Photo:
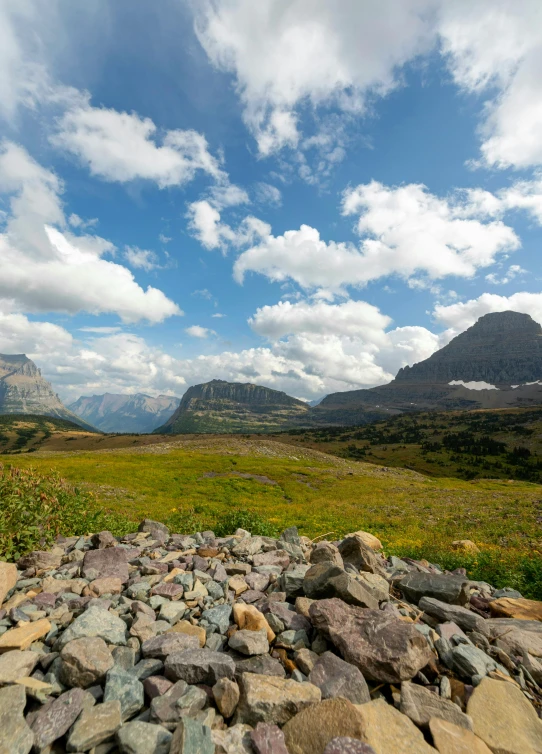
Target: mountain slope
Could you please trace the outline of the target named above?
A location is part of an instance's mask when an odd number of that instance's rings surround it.
[[[306,403],[291,397],[283,392],[249,383],[231,383],[220,380],[213,381],[191,387],[184,395],[177,410],[167,422],[155,431],[159,433],[204,433],[271,432],[288,427],[297,426],[308,417],[310,409]]]
[[[161,395],[155,398],[142,393],[130,395],[111,394],[107,393],[103,395],[82,396],[68,408],[104,432],[139,433],[150,433],[169,419],[178,407],[180,401],[176,397]]]
[[[47,416],[55,417],[73,422],[90,431],[96,431],[94,427],[87,424],[64,406],[48,381],[43,378],[40,371],[31,359],[24,354],[12,355],[0,354],[0,414],[23,414]]]

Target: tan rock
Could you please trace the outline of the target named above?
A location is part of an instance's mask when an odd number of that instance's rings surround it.
[[[533,707],[520,690],[515,685],[487,678],[484,678],[474,691],[467,705],[467,713],[473,719],[474,733],[482,739],[495,754],[539,754],[542,750],[542,723]]]
[[[29,676],[34,669],[39,660],[38,653],[31,651],[12,650],[0,655],[0,684],[7,684],[15,682],[19,678]]]
[[[51,623],[46,619],[41,619],[32,623],[26,623],[20,627],[11,629],[4,633],[0,638],[0,654],[12,650],[26,650],[34,642],[47,635],[51,628]]]
[[[56,579],[50,576],[44,579],[42,586],[43,588],[43,592],[57,594],[63,592],[71,592],[75,594],[81,595],[83,590],[87,586],[87,582],[82,579],[67,579],[69,580]]]
[[[14,607],[17,607],[24,602],[31,598],[30,596],[30,592],[26,593],[18,593],[13,595],[2,607],[7,610],[9,610]]]
[[[337,698],[327,700],[309,707],[300,712],[288,722],[283,728],[287,749],[290,754],[322,754],[329,741],[336,737],[348,737],[364,741],[364,724],[354,705],[346,699]]]
[[[219,679],[212,689],[213,697],[220,712],[226,720],[232,716],[238,704],[240,696],[240,692],[237,682],[224,677]]]
[[[299,712],[310,705],[321,701],[321,692],[319,688],[309,683],[300,683],[275,676],[269,676],[251,673],[243,673],[241,677],[241,697],[234,721],[254,725],[260,722],[271,722],[282,725]]]
[[[542,602],[538,601],[521,598],[517,599],[503,597],[489,603],[490,613],[495,617],[507,617],[522,620],[535,620],[542,621]]]
[[[6,595],[15,585],[17,581],[17,567],[12,563],[0,562],[0,608],[6,596]]]
[[[372,746],[377,754],[429,754],[435,754],[436,750],[427,744],[420,730],[413,724],[411,720],[382,699],[379,699],[362,705],[355,705],[362,720],[364,735],[363,741]]]
[[[467,539],[463,540],[457,540],[452,542],[451,545],[453,549],[458,550],[469,553],[475,554],[480,552],[480,550],[476,544],[470,540]]]
[[[252,631],[259,631],[265,628],[268,642],[272,642],[275,638],[275,634],[271,628],[265,616],[256,608],[252,605],[241,603],[235,603],[233,606],[233,618],[239,629],[244,629]]]
[[[228,585],[230,590],[234,591],[236,597],[240,596],[244,591],[248,590],[248,585],[245,581],[243,577],[239,575],[235,575],[229,579]]]
[[[433,738],[433,742],[439,754],[491,754],[491,750],[487,746],[480,738],[470,731],[466,729],[453,724],[453,723],[436,718],[432,718],[429,723],[429,728]]]
[[[122,583],[121,579],[113,577],[102,578],[96,579],[90,583],[88,587],[83,590],[83,595],[87,594],[94,597],[99,597],[105,594],[120,594],[122,591]]]
[[[180,573],[185,573],[184,569],[178,568],[174,568],[170,571],[163,577],[162,582],[167,583],[171,582],[174,580],[175,576],[179,574]]]
[[[179,633],[187,635],[196,636],[200,642],[200,647],[204,648],[206,641],[206,633],[204,628],[200,626],[196,626],[185,620],[181,620],[175,624],[172,628],[168,629],[165,633]]]
[[[182,551],[172,551],[167,553],[164,557],[160,558],[159,562],[164,563],[168,563],[174,560],[176,560],[183,555]]]
[[[383,546],[380,540],[375,536],[368,532],[362,531],[360,530],[346,535],[345,538],[350,537],[356,536],[362,539],[364,543],[372,549],[376,551],[382,550]]]
[[[51,684],[44,682],[32,677],[22,677],[15,681],[16,684],[24,687],[27,695],[43,703],[53,692],[53,687]]]
[[[315,600],[305,597],[297,597],[295,601],[295,611],[299,614],[308,619],[310,619],[309,610],[310,606]]]

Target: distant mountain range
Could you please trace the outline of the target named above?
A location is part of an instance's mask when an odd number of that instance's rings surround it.
[[[43,378],[39,369],[33,361],[23,354],[11,355],[0,354],[0,414],[25,414],[49,416],[58,418],[73,422],[90,431],[96,431],[94,427],[86,423],[64,406],[48,381]]]
[[[102,431],[108,433],[122,432],[127,433],[150,433],[169,419],[178,407],[181,399],[171,396],[161,395],[154,397],[141,393],[126,395],[105,393],[104,395],[82,396],[76,401],[69,405],[69,409]]]

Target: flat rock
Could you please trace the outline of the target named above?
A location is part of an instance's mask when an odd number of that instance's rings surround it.
[[[141,651],[144,657],[161,659],[163,661],[171,654],[194,648],[195,649],[200,648],[200,641],[198,637],[190,634],[173,632],[167,632],[149,639],[143,642],[141,646]]]
[[[121,707],[121,715],[123,720],[127,720],[141,709],[144,703],[144,690],[143,685],[134,674],[119,668],[115,667],[107,673],[103,699],[106,702],[114,700],[119,700]]]
[[[234,722],[240,722],[251,725],[255,725],[259,722],[266,722],[282,725],[307,706],[317,703],[321,700],[321,691],[311,683],[299,683],[295,681],[282,679],[275,676],[266,676],[249,673],[243,673],[240,684],[241,695]]]
[[[82,566],[82,575],[86,578],[98,579],[99,578],[119,578],[123,584],[129,580],[128,560],[126,552],[123,548],[117,547],[109,547],[101,550],[88,550],[85,554]]]
[[[283,730],[287,748],[289,754],[322,754],[330,742],[338,737],[346,737],[362,740],[364,733],[364,727],[363,722],[354,705],[346,699],[339,698],[326,700],[320,703],[314,704],[301,711],[286,723]]]
[[[489,629],[491,638],[497,639],[513,654],[521,655],[524,651],[535,657],[542,658],[542,623],[537,621],[525,621],[513,619],[499,618],[501,619],[488,619],[486,623]]]
[[[91,582],[88,587],[88,593],[94,597],[100,597],[107,594],[120,594],[122,591],[122,583],[121,579],[113,577],[108,577],[106,578],[98,578]]]
[[[75,639],[64,646],[60,654],[61,662],[59,676],[61,681],[65,686],[87,688],[101,682],[105,675],[114,665],[114,659],[104,640],[98,637],[85,637],[80,639]]]
[[[44,618],[33,622],[29,622],[19,627],[10,629],[0,636],[0,654],[12,650],[26,650],[34,642],[47,635],[51,629],[51,624],[48,619]]]
[[[55,644],[55,649],[60,650],[67,644],[75,639],[87,637],[99,637],[109,644],[120,645],[125,645],[127,637],[126,623],[116,615],[98,606],[91,606],[71,623]],[[99,552],[108,552],[114,548],[110,548]]]
[[[437,574],[413,572],[408,574],[398,582],[397,587],[408,601],[417,605],[422,597],[428,597],[437,599],[444,603],[465,606],[469,600],[469,587],[470,581],[466,577],[450,574]]]
[[[489,627],[485,619],[464,607],[457,605],[451,605],[431,597],[422,597],[419,602],[418,606],[423,611],[440,622],[450,621],[455,623],[466,632],[476,631],[485,636],[489,636]]]
[[[266,654],[269,652],[269,643],[267,637],[267,631],[265,627],[258,631],[242,629],[236,631],[230,636],[229,643],[229,647],[235,651],[239,652],[244,655],[250,656]]]
[[[161,726],[139,721],[134,721],[125,724],[119,730],[116,735],[116,739],[119,749],[122,754],[167,754],[174,751],[170,748],[173,734]],[[179,753],[184,752],[180,748]]]
[[[542,621],[542,602],[523,598],[517,599],[503,597],[490,602],[489,607],[492,616],[513,618],[521,620],[533,620]]]
[[[26,555],[19,559],[18,565],[21,570],[25,570],[32,567],[38,570],[44,570],[55,569],[60,565],[64,551],[60,548],[55,548],[51,551],[34,551]]]
[[[193,624],[186,620],[180,620],[165,633],[177,633],[191,636],[195,636],[198,640],[200,647],[204,647],[206,642],[206,633],[203,627]]]
[[[17,579],[17,569],[14,563],[8,563],[1,561],[0,564],[0,608],[8,592],[16,585]]]
[[[427,728],[432,718],[439,718],[471,731],[473,727],[472,719],[468,715],[464,714],[456,704],[421,686],[410,682],[402,682],[401,691],[400,711],[408,716],[417,726]]]
[[[330,562],[322,562],[314,565],[306,572],[303,584],[303,589],[306,596],[315,599],[338,598],[349,604],[378,610],[378,601],[364,585],[340,567]]]
[[[0,655],[0,684],[14,683],[17,679],[30,675],[39,660],[39,654],[31,651],[12,650]]]
[[[498,669],[497,663],[488,655],[483,650],[469,644],[461,644],[453,648],[452,652],[453,660],[453,668],[460,677],[469,679],[476,675],[483,676],[490,672]]]
[[[282,549],[274,550],[264,553],[254,555],[253,560],[253,566],[270,565],[275,565],[279,566],[283,569],[286,569],[290,564],[290,556],[286,551]]]
[[[67,743],[67,752],[79,752],[86,751],[112,738],[121,726],[121,706],[119,700],[111,700],[84,710],[71,729]]]
[[[26,722],[24,716],[24,711],[26,703],[26,696],[25,689],[21,686],[13,687],[9,687],[0,689],[0,754],[29,754],[33,744],[34,738],[33,732]]]
[[[268,723],[258,723],[250,735],[255,754],[289,754],[286,747],[284,733],[276,724]]]
[[[365,679],[390,683],[397,683],[404,680],[409,680],[434,657],[427,640],[411,624],[403,622],[390,612],[363,609],[359,607],[347,605],[338,599],[318,601],[311,606],[310,613],[313,625],[332,641],[346,661],[358,667]]]
[[[35,747],[39,751],[55,741],[66,733],[78,717],[82,710],[88,694],[81,689],[75,688],[64,693],[51,703],[42,706],[32,721],[31,727],[34,733]]]
[[[435,746],[440,754],[491,754],[491,750],[487,746],[481,739],[472,732],[447,721],[437,718],[432,718],[429,723],[429,727],[433,740]]]
[[[366,681],[358,668],[336,656],[331,652],[325,652],[317,660],[309,674],[309,682],[320,688],[323,699],[342,697],[356,704],[362,704],[370,701],[370,694]]]
[[[475,689],[467,704],[467,713],[472,717],[475,734],[485,742],[492,752],[499,754],[539,754],[542,749],[542,723],[535,710],[518,687],[510,683],[484,678]]]
[[[238,679],[244,672],[255,673],[261,675],[277,676],[281,678],[285,678],[285,671],[283,666],[280,661],[268,655],[255,656],[245,659],[235,661],[235,675]]]
[[[363,731],[363,741],[371,745],[377,754],[436,754],[436,750],[426,743],[422,733],[412,722],[409,718],[382,699],[379,699],[366,704],[355,706],[362,721]]]
[[[206,649],[197,648],[187,650],[169,655],[165,662],[165,676],[174,681],[183,680],[191,685],[200,683],[212,686],[222,677],[233,678],[235,671],[235,664],[232,658],[222,653]]]

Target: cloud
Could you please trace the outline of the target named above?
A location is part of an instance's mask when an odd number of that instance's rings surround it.
[[[51,137],[52,144],[76,156],[82,164],[87,165],[91,173],[107,181],[124,183],[138,179],[154,181],[160,188],[182,185],[192,180],[199,170],[219,181],[227,181],[226,174],[221,170],[218,160],[210,154],[205,136],[193,130],[169,130],[159,137],[157,127],[150,118],[143,118],[136,113],[119,112],[113,109],[92,107],[88,101],[83,105],[69,109],[59,118],[56,132]]]
[[[86,326],[79,328],[79,331],[91,333],[96,334],[109,335],[117,333],[122,331],[122,327],[112,326],[98,326],[96,327]]]
[[[454,332],[461,332],[476,322],[478,318],[488,313],[506,311],[510,310],[528,314],[537,322],[542,323],[542,293],[523,292],[515,293],[509,296],[503,296],[496,294],[484,293],[477,298],[464,302],[460,302],[447,306],[437,305],[433,313],[435,321],[454,330]]]
[[[10,211],[4,233],[0,235],[0,300],[9,301],[12,309],[23,309],[30,312],[58,311],[73,314],[82,310],[96,315],[104,312],[117,313],[125,323],[146,319],[151,322],[159,322],[170,316],[182,313],[178,306],[159,290],[150,286],[145,290],[137,284],[131,272],[121,265],[104,259],[104,255],[114,252],[115,246],[105,239],[92,235],[75,235],[67,229],[61,200],[62,184],[55,174],[36,163],[23,148],[5,141],[0,148],[0,192],[9,197]]]
[[[282,195],[280,190],[276,186],[263,182],[256,183],[256,198],[260,203],[270,205],[274,207],[279,207],[282,203]]]
[[[286,146],[296,147],[300,140],[300,114],[304,106],[335,106],[346,112],[363,113],[374,96],[384,96],[400,83],[399,68],[415,56],[428,50],[433,43],[430,12],[435,6],[434,0],[383,0],[379,3],[361,3],[356,0],[345,0],[336,6],[324,0],[293,0],[279,5],[249,0],[204,0],[194,5],[196,15],[196,33],[211,62],[218,68],[233,74],[244,109],[244,119],[256,139],[260,154],[267,155]]]
[[[220,313],[215,313],[210,316],[213,318],[223,318],[227,316],[227,315]]]
[[[507,284],[518,276],[527,272],[519,265],[510,265],[506,273],[500,278],[496,273],[491,273],[485,276],[485,280],[490,283],[496,285],[502,285]]]
[[[207,200],[199,200],[189,204],[187,214],[189,230],[207,250],[220,249],[225,253],[230,246],[238,247],[252,242],[270,233],[270,226],[256,217],[250,216],[245,217],[234,230],[228,223],[222,222],[220,212]]]
[[[150,271],[159,267],[158,261],[158,257],[155,252],[148,250],[143,250],[138,247],[125,246],[124,257],[130,266],[147,271]]]
[[[217,334],[214,330],[197,325],[194,325],[189,327],[185,328],[185,332],[192,337],[202,339],[206,339],[210,336]]]
[[[194,290],[191,295],[200,297],[207,300],[211,300],[214,298],[212,293],[207,289],[203,289],[199,290]]]
[[[167,244],[173,239],[161,233],[159,235],[159,241],[163,244]]]
[[[485,120],[481,130],[482,142],[482,159],[485,164],[499,168],[524,168],[542,164],[542,144],[540,137],[542,126],[542,82],[540,76],[542,65],[541,31],[542,27],[542,8],[538,0],[527,0],[488,2],[484,0],[455,0],[441,5],[439,28],[442,41],[442,49],[456,83],[468,92],[478,94],[488,93],[489,98],[484,108]]]

